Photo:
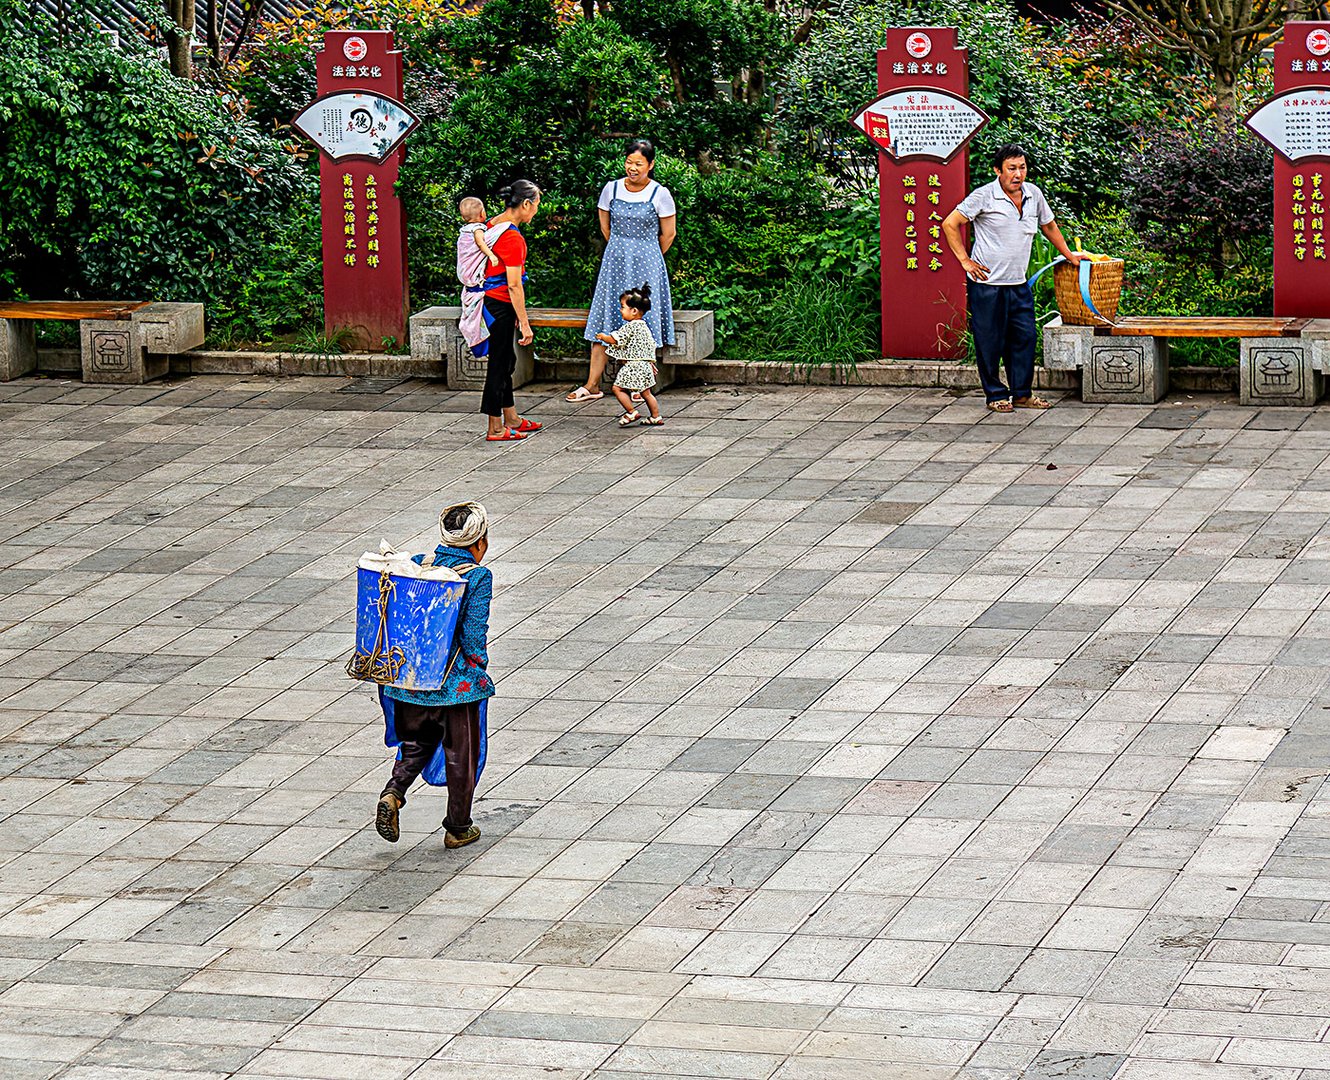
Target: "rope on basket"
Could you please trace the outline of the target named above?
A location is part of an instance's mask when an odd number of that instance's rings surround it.
[[[1082,299],[1087,309],[1107,326],[1115,326],[1115,321],[1107,318],[1097,308],[1091,296],[1090,287],[1091,263],[1089,259],[1082,259],[1078,266],[1078,283]],[[1067,261],[1064,256],[1058,256],[1039,270],[1028,280],[1027,285],[1032,288],[1041,276],[1059,264]]]
[[[389,601],[395,594],[395,584],[386,568],[380,573],[378,606],[379,616],[379,625],[372,651],[367,654],[357,649],[348,660],[345,670],[350,677],[361,680],[371,680],[381,684],[389,684],[395,680],[406,659],[404,651],[400,646],[388,646],[387,618]]]

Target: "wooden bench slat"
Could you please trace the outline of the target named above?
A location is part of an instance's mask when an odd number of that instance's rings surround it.
[[[107,301],[34,301],[30,302],[0,302],[0,319],[54,320],[69,321],[87,319],[118,320],[128,319],[133,312],[148,305],[150,301],[127,302]]]
[[[1307,321],[1288,317],[1123,317],[1112,326],[1096,328],[1096,334],[1103,336],[1136,336],[1208,338],[1299,337]]]
[[[585,328],[590,311],[583,309],[532,309],[530,322],[533,327],[556,328]]]

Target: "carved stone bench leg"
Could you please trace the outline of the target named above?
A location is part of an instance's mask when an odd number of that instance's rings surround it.
[[[1059,315],[1044,326],[1043,333],[1043,365],[1046,369],[1069,371],[1075,370],[1088,371],[1090,349],[1094,336],[1094,327],[1064,326]]]
[[[414,360],[439,361],[443,368],[440,374],[445,376],[449,389],[477,392],[483,389],[488,361],[475,358],[460,331],[461,308],[456,306],[435,306],[410,317],[411,354]],[[530,382],[534,376],[534,356],[531,349],[517,346],[517,363],[513,381],[515,388]]]
[[[141,384],[163,376],[169,371],[170,357],[201,345],[204,339],[204,305],[193,303],[153,303],[139,309],[127,320],[81,320],[80,325],[83,381],[88,383],[119,384]]]
[[[1088,366],[1083,370],[1082,401],[1090,403],[1154,404],[1167,393],[1169,382],[1169,344],[1167,339],[1150,336],[1091,336],[1089,340]]]
[[[136,384],[147,382],[143,350],[134,326],[129,320],[97,320],[85,319],[80,322],[82,378],[85,383]]]
[[[35,339],[35,321],[22,319],[0,319],[0,381],[9,381],[35,371],[37,361]]]
[[[1275,338],[1243,338],[1240,344],[1239,396],[1241,404],[1259,406],[1312,406],[1321,398],[1323,387],[1323,374],[1314,367],[1313,341],[1305,339]]]

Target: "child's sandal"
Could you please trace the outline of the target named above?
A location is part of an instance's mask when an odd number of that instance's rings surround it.
[[[649,416],[641,419],[641,424],[645,426],[659,426],[664,424],[664,420],[662,416],[656,415],[658,416]]]
[[[633,411],[622,415],[618,421],[618,426],[625,429],[641,419],[639,412]]]

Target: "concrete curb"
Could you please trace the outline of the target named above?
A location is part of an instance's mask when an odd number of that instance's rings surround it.
[[[675,381],[733,385],[791,385],[941,388],[970,390],[979,388],[978,374],[973,365],[941,361],[874,361],[860,364],[854,373],[819,367],[800,372],[780,363],[709,359],[701,362],[675,364]],[[435,361],[413,360],[410,356],[361,353],[330,355],[251,351],[195,350],[172,357],[172,374],[233,374],[237,375],[358,377],[444,378],[443,364]],[[1171,393],[1236,393],[1239,369],[1234,368],[1176,367],[1170,370]],[[579,383],[586,375],[586,359],[537,357],[537,380]],[[38,368],[41,373],[77,376],[81,370],[79,351],[74,349],[38,349]],[[1036,386],[1040,389],[1075,392],[1080,386],[1079,372],[1053,370],[1036,368]]]

